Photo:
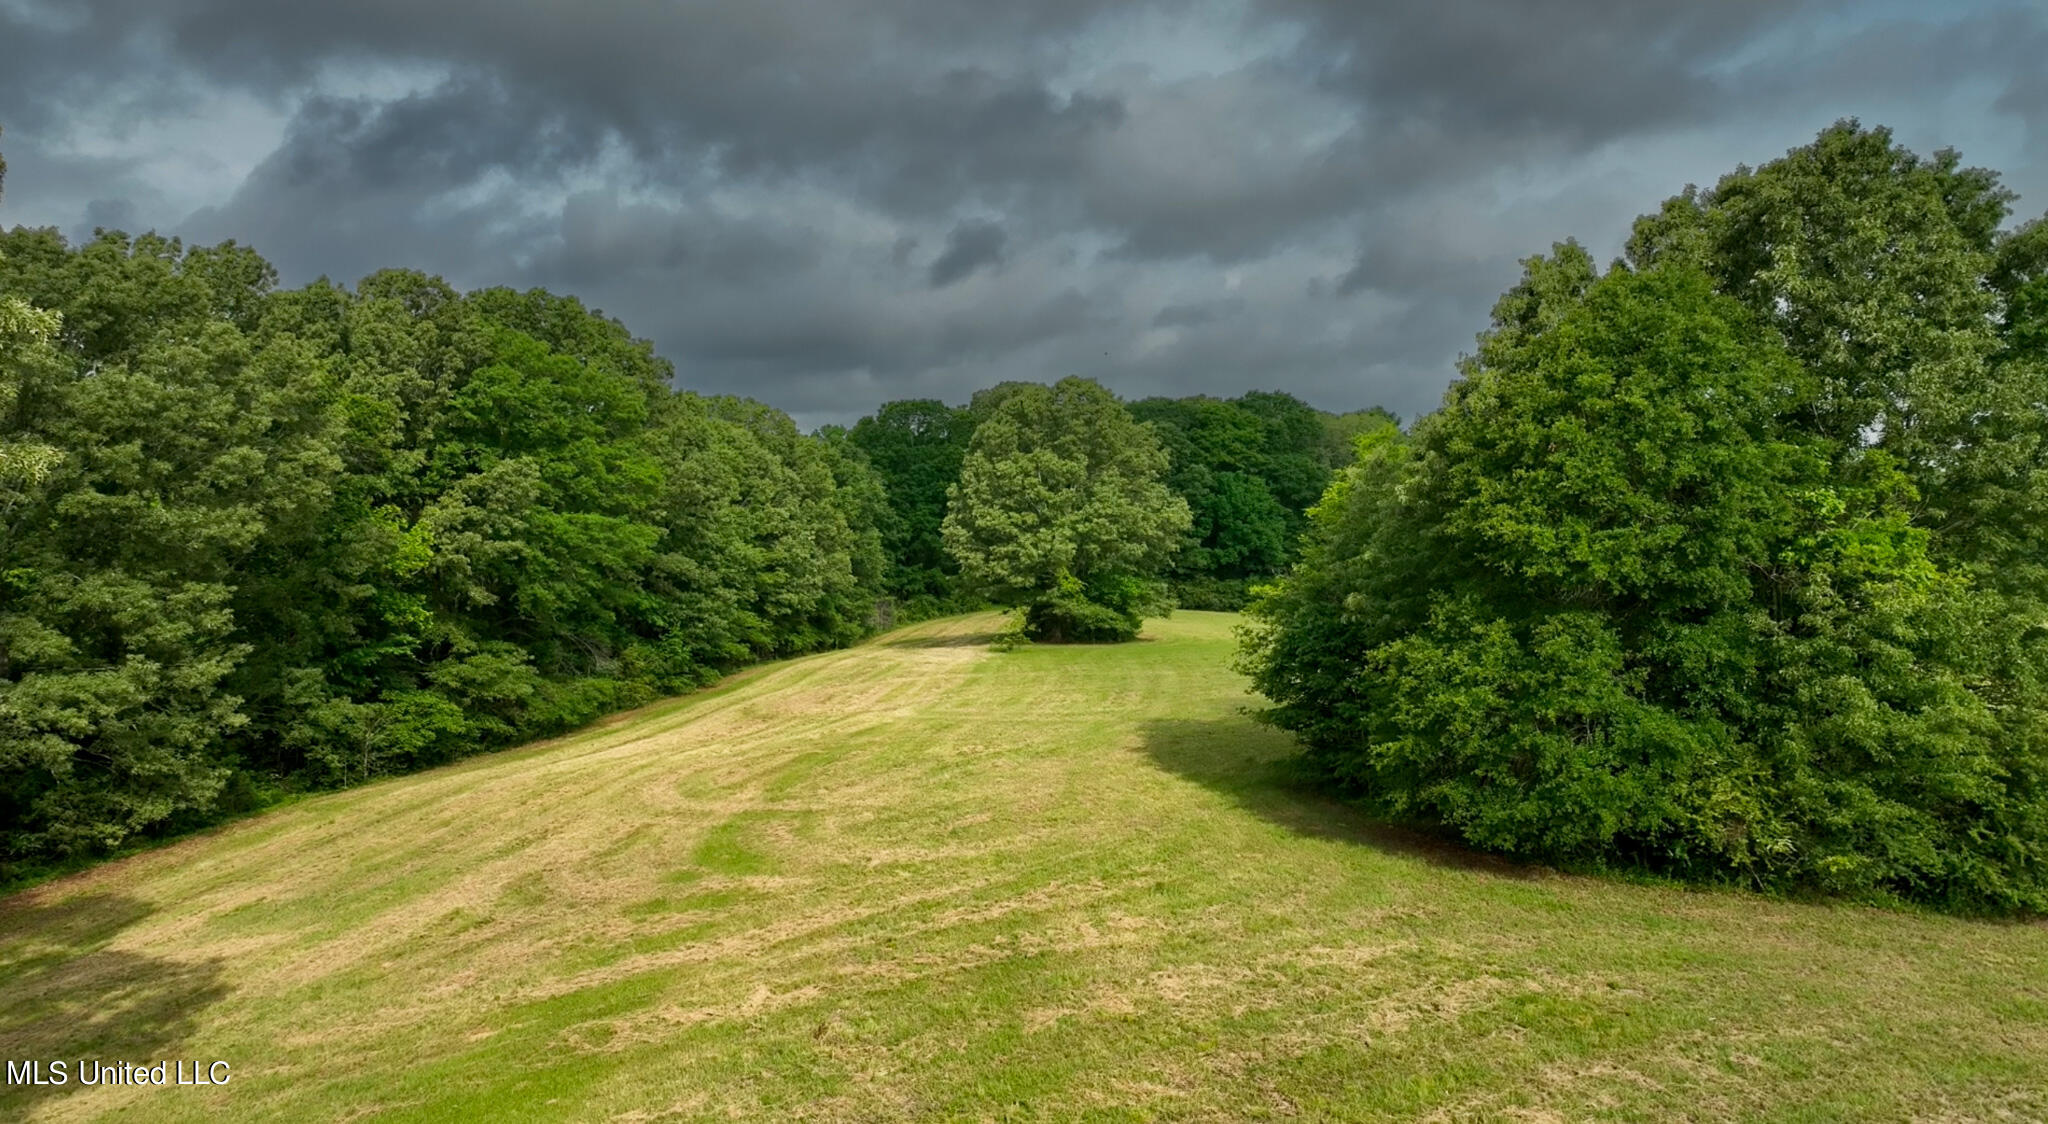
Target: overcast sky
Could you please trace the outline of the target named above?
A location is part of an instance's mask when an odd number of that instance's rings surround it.
[[[1380,403],[1407,417],[1432,408],[1520,258],[1575,235],[1604,260],[1617,251],[1632,219],[1686,185],[1776,157],[1845,115],[1888,126],[1918,152],[1951,145],[2020,192],[2019,220],[2048,211],[2048,3],[1801,3],[1794,0],[1477,0],[1140,4],[1055,0],[1002,4],[908,0],[354,0],[0,0],[0,148],[10,164],[0,224],[55,225],[76,238],[99,225],[253,244],[295,285],[323,274],[350,284],[377,267],[417,267],[466,288],[503,284],[573,293],[654,340],[689,389],[747,394],[792,412],[803,425],[849,420],[892,398],[960,400],[993,381],[1092,375],[1127,397],[1281,389],[1339,411]]]

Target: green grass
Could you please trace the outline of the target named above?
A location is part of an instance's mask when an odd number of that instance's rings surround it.
[[[227,1059],[233,1083],[213,1088],[0,1088],[0,1119],[726,1119],[2048,1120],[2048,928],[1565,876],[1474,857],[1373,823],[1284,783],[1285,738],[1241,716],[1252,700],[1229,668],[1231,615],[1186,613],[1153,625],[1137,645],[987,652],[993,615],[926,623],[854,650],[775,665],[718,690],[649,707],[579,735],[297,804],[0,901],[0,1058]]]

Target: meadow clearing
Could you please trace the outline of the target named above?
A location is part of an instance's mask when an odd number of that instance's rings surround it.
[[[1286,737],[1245,717],[1255,701],[1231,667],[1234,615],[1186,612],[1150,624],[1138,644],[989,651],[994,613],[914,625],[855,648],[766,666],[567,737],[310,799],[0,901],[0,1057],[229,1061],[231,1083],[202,1088],[0,1087],[0,1117],[38,1120],[905,1119],[2048,1120],[2048,927],[1559,874],[1480,857],[1375,823],[1288,782]]]

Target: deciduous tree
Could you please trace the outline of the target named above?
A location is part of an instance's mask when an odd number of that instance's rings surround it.
[[[1163,482],[1168,460],[1152,433],[1138,424],[1112,395],[1093,381],[1067,377],[1054,386],[1011,386],[975,431],[942,528],[943,539],[971,586],[999,602],[1023,607],[1028,635],[1044,640],[1118,640],[1134,638],[1144,616],[1158,604],[1156,577],[1190,524],[1187,507]]]

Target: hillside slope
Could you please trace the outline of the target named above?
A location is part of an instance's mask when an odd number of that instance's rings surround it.
[[[1285,740],[1240,716],[1249,699],[1228,666],[1233,616],[1187,613],[1153,625],[1135,646],[987,652],[993,615],[933,622],[856,649],[779,664],[565,739],[312,800],[0,902],[0,1057],[228,1060],[233,1082],[216,1088],[0,1087],[0,1117],[182,1119],[1250,1119],[2048,1119],[2048,928],[1701,893],[1521,870],[1387,833],[1278,781]]]

